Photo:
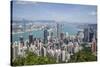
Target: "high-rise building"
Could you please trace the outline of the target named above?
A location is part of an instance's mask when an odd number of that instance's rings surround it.
[[[61,58],[62,62],[65,62],[66,58],[66,54],[64,48],[61,52]]]
[[[97,24],[89,24],[88,26],[84,28],[84,41],[87,42],[92,42],[92,39],[95,34],[95,38],[97,38]]]
[[[23,38],[24,37],[20,36],[20,43],[21,43],[25,42],[23,40]]]
[[[44,29],[44,44],[46,44],[48,40],[48,33],[47,29]]]
[[[74,48],[72,47],[74,47],[72,42],[70,41],[68,44],[68,51],[72,56],[74,52]]]
[[[94,54],[96,51],[96,43],[95,36],[92,41],[91,48],[91,50]]]
[[[89,35],[88,32],[88,28],[85,28],[84,31],[84,41],[87,42],[88,42]]]
[[[29,49],[29,41],[27,40],[25,41],[25,45],[27,48],[28,51]]]
[[[82,43],[84,38],[84,34],[83,31],[78,31],[77,36],[78,42],[81,43]]]
[[[57,24],[57,38],[60,39],[61,27],[61,25],[59,24]]]
[[[48,37],[48,41],[51,42],[53,41],[53,32],[51,28],[49,31],[48,29],[48,34],[49,32]]]
[[[50,42],[54,41],[53,40],[53,33],[52,31],[50,35],[51,37]]]
[[[66,37],[64,40],[65,45],[66,44],[68,44],[68,39]]]
[[[64,33],[60,33],[60,39],[63,40],[64,38]]]
[[[29,35],[29,43],[30,45],[33,41],[33,35]]]
[[[23,47],[24,45],[24,41],[22,35],[20,38],[20,47]]]
[[[95,33],[91,32],[89,34],[89,42],[93,42],[92,41],[94,34]]]
[[[59,24],[57,24],[57,38],[59,38]]]
[[[13,51],[12,49],[13,53],[13,58],[14,60],[17,56],[18,58],[18,46],[17,42],[14,42],[13,47]]]
[[[66,32],[66,38],[70,37],[69,36],[68,32]]]

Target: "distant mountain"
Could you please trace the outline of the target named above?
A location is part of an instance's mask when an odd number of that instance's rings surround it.
[[[11,22],[16,23],[20,23],[27,22],[25,23],[29,22],[30,24],[30,22],[34,23],[36,22],[39,23],[37,22],[42,23],[54,23],[56,21],[52,20],[33,20],[35,21],[29,20],[14,20]]]
[[[24,20],[12,20],[13,23],[25,23],[23,22],[30,23],[55,23],[68,24],[75,24],[76,26],[76,24],[80,25],[87,24],[98,24],[95,22],[90,22],[92,23],[88,22],[73,22],[65,21],[61,21],[49,20],[28,20],[22,19]]]

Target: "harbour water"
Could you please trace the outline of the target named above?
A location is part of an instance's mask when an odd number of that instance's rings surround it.
[[[78,29],[76,26],[77,25],[69,24],[64,24],[62,28],[62,30],[65,34],[67,31],[69,35],[75,35],[77,33]],[[23,36],[25,41],[26,40],[28,39],[28,34],[29,36],[30,32],[23,32],[25,33],[20,33],[12,34],[12,42],[19,41],[19,37],[22,36]],[[43,38],[43,30],[33,30],[35,31],[31,31],[31,33],[33,36],[34,37],[39,38]],[[56,32],[55,31],[55,33],[56,33]]]

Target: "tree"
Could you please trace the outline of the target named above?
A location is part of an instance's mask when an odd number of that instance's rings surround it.
[[[72,56],[71,57],[70,61],[68,62],[82,62],[95,61],[97,60],[97,57],[93,55],[90,49],[92,48],[84,47],[85,48]]]
[[[13,62],[13,66],[17,66],[26,65],[33,65],[46,64],[52,64],[56,63],[56,60],[54,58],[46,56],[46,57],[41,56],[37,56],[37,55],[31,52],[27,52],[27,56],[25,58],[21,57],[17,57]]]

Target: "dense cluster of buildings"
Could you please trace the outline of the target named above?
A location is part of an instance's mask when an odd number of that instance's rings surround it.
[[[44,37],[43,39],[39,38],[35,38],[32,34],[29,35],[29,39],[25,41],[24,38],[25,37],[19,37],[19,41],[17,41],[13,43],[12,44],[12,52],[13,60],[17,57],[19,56],[24,57],[26,56],[26,52],[27,50],[36,54],[38,55],[36,56],[47,56],[54,57],[56,60],[56,62],[68,62],[70,60],[70,56],[73,55],[83,49],[84,48],[80,45],[84,42],[90,43],[91,44],[91,48],[92,52],[96,52],[97,39],[96,36],[97,35],[95,27],[94,26],[96,25],[90,25],[86,28],[84,28],[84,31],[77,31],[79,32],[75,35],[69,35],[68,32],[65,33],[61,31],[61,27],[60,24],[57,24],[56,36],[53,34],[56,32],[50,31],[49,32],[47,28],[44,28],[43,32],[44,31],[43,37]]]
[[[90,43],[91,50],[95,55],[97,51],[97,24],[90,24],[88,25],[84,28],[84,42],[86,42]]]

